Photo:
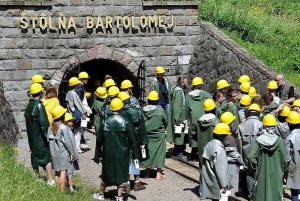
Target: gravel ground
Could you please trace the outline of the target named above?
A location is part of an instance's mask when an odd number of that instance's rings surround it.
[[[197,188],[198,184],[190,181],[171,171],[166,168],[164,172],[167,178],[164,180],[158,181],[154,178],[145,179],[141,178],[141,181],[144,182],[147,188],[142,191],[131,191],[128,195],[128,200],[145,200],[158,201],[181,200],[199,200],[197,193],[198,189]],[[93,156],[94,154],[95,136],[87,132],[85,134],[85,138],[89,140],[90,144],[91,150],[88,151],[79,155],[80,160],[79,161],[80,170],[74,173],[77,174],[89,184],[98,189],[100,182],[99,176],[101,173],[101,166],[100,166],[92,161]],[[18,156],[18,161],[24,163],[25,166],[30,167],[30,155],[28,143],[27,139],[26,134],[18,142],[18,149],[20,149]],[[113,198],[116,193],[116,187],[109,187],[105,196],[108,198]],[[154,170],[152,176],[156,176]],[[143,177],[143,170],[141,176]]]

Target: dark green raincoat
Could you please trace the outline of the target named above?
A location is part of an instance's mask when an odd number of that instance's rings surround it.
[[[278,201],[282,200],[283,188],[282,180],[284,171],[284,167],[286,162],[286,156],[287,156],[283,141],[282,139],[275,134],[275,128],[271,134],[265,130],[261,136],[257,137],[251,148],[250,152],[248,156],[248,171],[254,174],[255,184],[253,190],[253,201]]]
[[[204,114],[203,105],[204,101],[209,98],[212,98],[212,96],[208,93],[205,91],[196,89],[190,92],[186,95],[186,109],[185,107],[186,112],[186,116],[188,121],[189,121],[190,125],[194,123]],[[193,135],[189,133],[189,143],[191,147],[196,147],[198,146],[197,141],[197,135]]]
[[[167,142],[171,143],[175,143],[175,145],[183,145],[184,143],[184,137],[185,135],[183,130],[180,134],[175,133],[175,125],[180,125],[185,119],[186,121],[185,101],[185,96],[182,89],[179,87],[175,87],[170,93],[170,105],[168,117],[167,138]]]
[[[276,113],[276,109],[277,109],[279,105],[278,104],[274,102],[275,103],[273,103],[266,107],[266,108],[262,113],[261,117],[259,118],[263,119],[265,115],[270,114],[274,115],[275,117],[278,116],[274,113]]]
[[[132,151],[133,159],[137,159],[138,150],[133,141],[134,139],[134,134],[132,126],[130,122],[127,118],[122,116],[118,113],[112,112],[101,122],[99,132],[99,147],[103,147],[102,160],[102,179],[106,185],[119,185],[124,183],[128,181],[128,176],[130,157],[130,148]]]
[[[213,114],[211,113],[207,113],[209,114],[205,114],[198,120],[193,125],[192,124],[190,129],[191,133],[195,133],[197,135],[198,143],[198,151],[199,163],[199,167],[202,167],[202,157],[204,148],[209,141],[213,140],[213,130],[216,124],[217,124],[220,122],[218,118]]]
[[[149,105],[144,107],[143,108],[143,113],[149,142],[148,146],[149,150],[150,159],[146,160],[147,161],[142,162],[142,166],[145,167],[153,167],[162,168],[164,167],[166,151],[165,130],[167,126],[167,118],[163,109],[153,105]]]
[[[235,128],[239,128],[238,127],[241,122],[240,117],[239,115],[237,106],[233,103],[229,102],[226,106],[222,108],[223,113],[226,112],[230,112],[235,116],[236,116],[235,120],[233,121],[234,123]]]
[[[104,104],[104,102],[102,102],[97,99],[95,99],[91,108],[93,112],[94,116],[94,122],[96,137],[95,153],[94,158],[94,162],[99,163],[100,154],[99,145],[99,135],[98,137],[101,121],[101,109]]]
[[[31,98],[25,110],[24,117],[25,115],[27,133],[28,137],[29,146],[31,151],[31,163],[33,167],[37,166],[41,166],[47,164],[52,161],[51,160],[51,156],[50,151],[49,144],[47,140],[48,136],[49,125],[48,118],[46,113],[45,108],[42,102],[33,98]]]
[[[127,118],[132,124],[132,125],[134,132],[134,142],[135,142],[137,147],[139,147],[142,145],[146,145],[149,143],[143,115],[141,109],[131,104],[127,104],[122,108],[121,115]],[[139,155],[138,159],[141,160],[141,156]]]

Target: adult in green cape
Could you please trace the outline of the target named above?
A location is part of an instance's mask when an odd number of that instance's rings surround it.
[[[204,84],[202,78],[198,77],[195,77],[192,81],[193,90],[186,95],[186,109],[185,107],[187,121],[191,124],[195,123],[204,113],[203,106],[204,101],[209,98],[212,98],[210,94],[203,90],[202,89],[202,85]],[[192,148],[189,160],[197,160],[198,158],[197,152],[198,146],[197,139],[197,135],[194,135],[189,132],[189,144]]]
[[[175,156],[179,157],[183,157],[184,147],[184,139],[185,135],[183,127],[182,128],[180,133],[175,133],[175,126],[185,125],[183,123],[186,119],[185,115],[186,117],[185,106],[185,96],[182,88],[184,79],[183,77],[179,77],[177,81],[177,85],[170,93],[170,107],[168,117],[167,138],[166,137],[167,142],[172,143],[176,146],[174,146],[175,152]]]
[[[239,128],[238,127],[241,122],[240,117],[238,113],[238,109],[236,105],[233,103],[237,102],[237,94],[236,90],[232,89],[229,89],[227,92],[227,97],[228,101],[227,103],[222,109],[223,112],[230,112],[236,117],[234,121],[235,128]]]
[[[263,95],[262,98],[264,101],[266,105],[266,106],[263,107],[263,111],[262,114],[261,119],[263,119],[265,115],[270,114],[274,115],[275,117],[276,113],[276,109],[280,106],[276,103],[275,103],[273,95],[269,93],[267,93]]]
[[[149,141],[148,148],[149,146],[149,152],[150,158],[142,163],[142,166],[146,167],[146,177],[149,177],[150,171],[150,167],[156,167],[157,169],[156,179],[161,180],[165,178],[165,176],[162,172],[162,168],[164,167],[166,152],[165,130],[167,126],[167,118],[165,114],[163,109],[157,106],[158,101],[159,97],[158,93],[155,91],[151,91],[148,96],[148,105],[143,108],[143,113],[145,121],[145,124]]]
[[[122,193],[126,185],[127,187],[128,176],[128,172],[130,156],[130,148],[132,151],[133,159],[137,159],[137,155],[138,150],[134,142],[134,134],[133,129],[131,123],[127,118],[120,115],[120,112],[124,105],[122,101],[118,98],[115,98],[111,101],[110,106],[111,113],[101,122],[98,137],[99,135],[99,147],[103,147],[102,156],[102,171],[100,191],[92,196],[99,200],[104,199],[104,192],[107,186],[116,185],[118,188],[118,195],[116,196],[116,200],[123,201]]]
[[[42,94],[43,86],[37,83],[33,83],[30,88],[30,93],[32,97],[29,101],[29,103],[26,108],[24,114],[26,122],[26,127],[28,138],[29,145],[31,153],[31,164],[34,170],[38,175],[39,171],[39,166],[41,166],[45,169],[47,173],[48,179],[47,183],[51,185],[56,183],[52,179],[52,169],[51,156],[49,144],[47,138],[48,140],[49,131],[50,127],[48,119],[45,108],[43,104],[40,100],[42,98]]]
[[[130,120],[131,123],[134,131],[134,142],[138,148],[142,149],[143,148],[148,148],[148,138],[145,126],[145,124],[143,116],[141,109],[131,103],[130,95],[126,92],[123,91],[118,94],[118,98],[119,98],[123,101],[124,105],[124,106],[120,114]],[[146,189],[146,187],[141,183],[139,178],[140,174],[140,170],[135,168],[134,169],[134,164],[132,160],[130,161],[129,174],[130,175],[134,175],[135,182],[134,189],[135,191],[142,190]],[[145,160],[144,159],[140,153],[138,157],[139,161]]]
[[[283,141],[280,137],[276,135],[275,127],[277,123],[276,119],[273,115],[269,114],[264,117],[263,121],[264,129],[261,136],[257,137],[251,148],[250,152],[248,156],[248,171],[255,174],[255,184],[253,190],[253,201],[273,201],[282,200],[283,192],[283,186],[282,181],[286,159],[286,152]]]
[[[95,154],[93,159],[95,163],[99,164],[99,158],[102,157],[98,154],[100,154],[99,145],[99,135],[98,137],[101,122],[103,119],[101,114],[101,110],[105,102],[105,98],[107,97],[107,93],[105,88],[103,87],[98,87],[95,92],[95,99],[91,108],[93,112],[93,114],[95,114],[94,118],[94,122],[96,137]]]
[[[155,70],[156,72],[157,77],[150,83],[150,91],[156,91],[159,95],[159,97],[158,106],[164,109],[164,110],[167,116],[168,115],[169,109],[169,94],[172,88],[171,82],[165,77],[164,72],[165,74],[165,70],[163,67],[159,66],[157,66]]]
[[[215,101],[216,106],[215,111],[216,116],[219,118],[220,118],[223,112],[222,113],[222,109],[221,105],[225,97],[223,95],[220,91],[216,91],[212,94],[214,95],[212,96],[214,101]]]

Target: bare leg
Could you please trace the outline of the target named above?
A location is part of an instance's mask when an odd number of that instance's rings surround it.
[[[139,181],[140,178],[139,175],[134,175],[134,177],[135,181]]]
[[[150,172],[151,174],[150,169],[151,168],[146,168],[145,178],[149,178],[150,176]]]
[[[102,194],[104,194],[105,190],[107,186],[103,184],[101,184],[100,187],[99,193]]]
[[[118,191],[118,197],[122,197],[122,195],[124,188],[123,186],[119,186],[117,187]]]
[[[64,192],[66,183],[66,170],[62,170],[64,171],[60,171],[60,191],[63,192]]]
[[[72,177],[68,177],[68,183],[70,188],[73,187],[73,182]]]
[[[49,163],[45,165],[45,170],[47,174],[48,180],[48,181],[52,181],[53,180],[52,175],[52,164],[50,161]]]
[[[39,176],[39,167],[38,166],[34,166],[32,167],[37,176]]]
[[[57,185],[57,189],[61,188],[60,187],[60,173],[61,172],[57,171],[55,173],[55,181]]]

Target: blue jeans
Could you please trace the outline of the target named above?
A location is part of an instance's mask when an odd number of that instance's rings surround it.
[[[291,189],[291,201],[298,201],[298,199],[299,189]]]
[[[163,109],[164,109],[166,115],[168,116],[169,110],[169,105],[170,107],[169,103],[167,104],[158,104],[157,106]]]

